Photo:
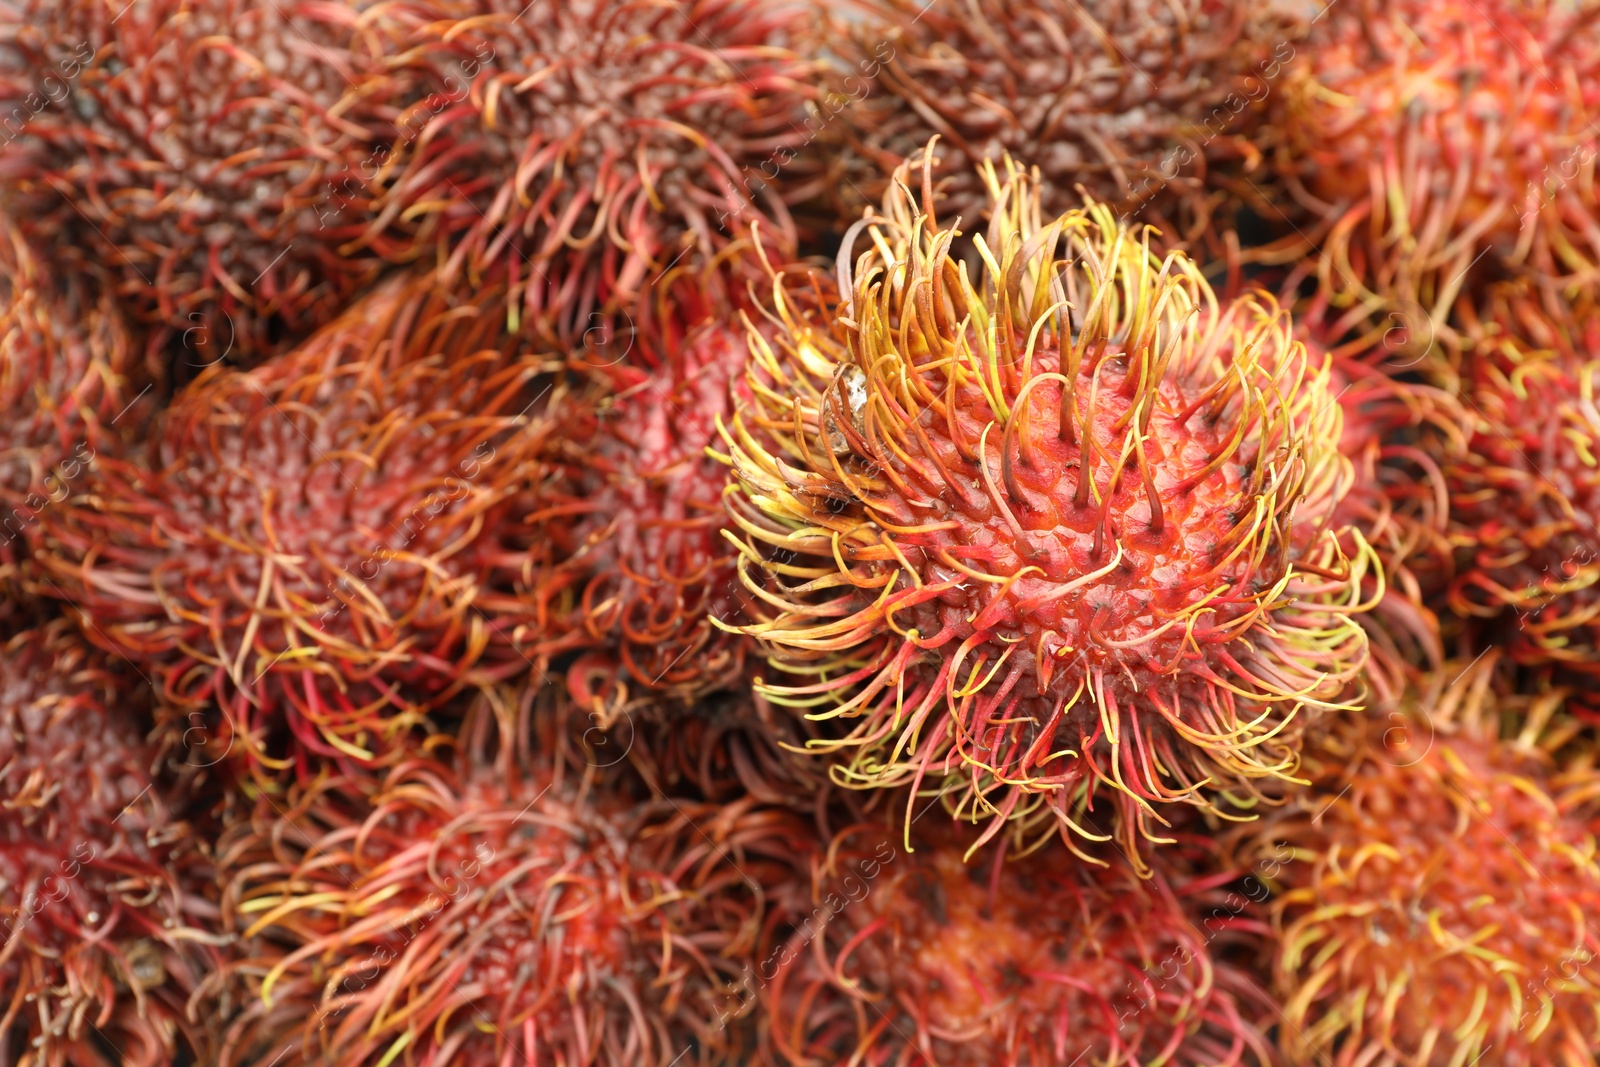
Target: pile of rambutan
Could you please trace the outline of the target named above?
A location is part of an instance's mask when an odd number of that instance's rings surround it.
[[[1595,0],[1337,0],[1329,5],[1173,0],[0,0],[0,1064],[22,1067],[687,1067],[1581,1067],[1600,1054],[1600,205],[1600,4]]]

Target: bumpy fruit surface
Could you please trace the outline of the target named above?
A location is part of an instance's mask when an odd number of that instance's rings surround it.
[[[139,420],[139,412],[128,413],[137,391],[128,387],[136,372],[137,351],[121,314],[89,278],[59,276],[10,219],[0,218],[0,409],[7,413],[0,435],[0,573],[13,580],[15,566],[25,552],[27,534],[42,512],[83,487],[86,469],[116,440],[119,421],[130,426]]]
[[[224,914],[257,953],[239,958],[233,976],[247,988],[243,1009],[228,1034],[223,1064],[265,1064],[287,1055],[354,1065],[389,1064],[401,1049],[419,1061],[495,1065],[511,1062],[624,1065],[742,1061],[736,1019],[751,1009],[726,994],[762,928],[767,888],[793,876],[793,860],[809,841],[806,825],[743,800],[724,806],[666,800],[641,803],[583,775],[561,773],[559,756],[525,737],[491,760],[476,752],[456,759],[415,757],[377,784],[329,778],[292,795],[288,807],[259,806],[252,820],[228,831],[220,848],[230,881]]]
[[[200,897],[212,874],[180,816],[168,803],[163,784],[152,780],[157,753],[141,736],[140,679],[86,645],[65,619],[10,634],[0,649],[0,999],[0,1032],[15,1063],[101,1065],[107,1044],[120,1052],[120,1063],[150,1067],[170,1063],[178,1045],[197,1055],[207,1047],[200,1028],[187,1021],[185,1001],[218,962],[209,946],[221,942],[205,931],[216,914]]]
[[[745,540],[743,577],[763,617],[742,630],[762,641],[772,668],[762,687],[772,701],[835,724],[836,777],[855,787],[921,784],[988,815],[1011,816],[1041,803],[1065,824],[1094,835],[1097,794],[1113,797],[1129,845],[1161,802],[1211,803],[1207,791],[1293,773],[1297,716],[1334,707],[1364,660],[1360,587],[1372,557],[1358,530],[1349,556],[1328,521],[1351,472],[1338,451],[1341,409],[1282,312],[1256,294],[1222,307],[1186,257],[1158,260],[1101,205],[1042,220],[1034,185],[1017,172],[1002,180],[989,170],[995,220],[974,239],[983,262],[975,283],[949,253],[954,238],[902,198],[856,228],[870,232],[873,250],[842,260],[847,298],[834,310],[811,314],[781,278],[774,288],[784,329],[772,343],[752,332],[751,409],[737,413],[724,438],[742,490],[728,501]]]
[[[1275,980],[1285,1021],[1278,1034],[1289,1063],[1345,1065],[1385,1061],[1441,1066],[1488,1058],[1511,1067],[1591,1064],[1595,1016],[1600,1007],[1600,933],[1593,919],[1600,904],[1600,867],[1596,863],[1596,798],[1600,782],[1591,756],[1556,758],[1576,731],[1554,716],[1560,693],[1524,701],[1513,715],[1516,733],[1501,739],[1501,707],[1489,691],[1493,658],[1451,677],[1440,675],[1389,714],[1342,721],[1308,750],[1304,769],[1312,788],[1245,830],[1241,866],[1251,868],[1277,888],[1270,910],[1277,935]]]
[[[1266,6],[1215,0],[1104,2],[1100,0],[962,0],[929,6],[920,0],[873,0],[863,17],[827,23],[827,40],[844,67],[837,85],[817,102],[807,125],[832,156],[825,188],[850,216],[882,198],[888,175],[936,134],[951,167],[944,221],[959,213],[969,228],[979,225],[988,204],[977,166],[1009,153],[1041,168],[1045,209],[1052,214],[1079,204],[1078,185],[1124,211],[1143,205],[1170,213],[1173,192],[1190,201],[1181,221],[1189,236],[1198,236],[1212,215],[1205,193],[1208,168],[1254,152],[1244,134],[1292,49],[1293,25]]]
[[[1600,513],[1600,412],[1594,404],[1600,376],[1600,314],[1589,310],[1554,320],[1524,303],[1516,320],[1498,314],[1492,333],[1462,369],[1461,391],[1471,418],[1470,436],[1464,443],[1440,438],[1430,449],[1440,457],[1450,494],[1452,539],[1461,550],[1460,572],[1450,587],[1450,607],[1463,616],[1510,622],[1507,635],[1514,658],[1529,665],[1550,665],[1600,678],[1600,535],[1595,525]]]
[[[767,1013],[762,1037],[769,1061],[781,1063],[947,1064],[965,1067],[1015,1067],[1059,1063],[1262,1064],[1271,1060],[1263,1037],[1240,1011],[1233,989],[1237,975],[1213,962],[1208,943],[1214,934],[1199,927],[1164,875],[1143,880],[1125,863],[1106,868],[1083,863],[1063,849],[1048,849],[1008,862],[962,863],[962,841],[945,827],[916,826],[917,851],[905,853],[891,830],[859,825],[840,830],[814,871],[812,912],[800,918],[790,936],[764,953],[749,981],[760,990]]]
[[[394,156],[398,186],[425,188],[432,173],[447,172],[464,196],[439,204],[393,195],[387,208],[409,214],[444,210],[457,237],[449,269],[477,273],[498,266],[520,279],[528,318],[548,325],[572,344],[679,262],[706,259],[748,224],[761,220],[770,235],[793,234],[787,213],[761,174],[766,164],[799,139],[811,64],[789,49],[804,8],[755,0],[692,0],[669,4],[640,0],[424,0],[396,12],[411,23],[401,50],[409,63],[426,67],[445,89],[413,105],[399,125],[429,151]]]
[[[428,88],[417,65],[391,64],[373,46],[387,20],[356,2],[278,5],[247,0],[166,0],[114,6],[94,0],[22,0],[0,14],[7,67],[0,81],[0,107],[17,123],[4,131],[14,157],[3,181],[14,212],[75,264],[99,265],[119,276],[118,294],[125,304],[165,327],[179,350],[171,373],[183,380],[217,359],[259,359],[332,319],[390,258],[405,259],[430,237],[432,215],[379,216],[383,161],[401,137],[393,118]],[[418,202],[451,192],[436,177],[432,186],[405,190]]]
[[[475,606],[503,547],[497,539],[522,515],[517,496],[532,475],[549,383],[539,381],[539,363],[506,328],[505,289],[487,286],[470,299],[454,300],[431,273],[387,282],[300,348],[248,372],[215,365],[177,396],[140,462],[101,460],[92,472],[92,488],[43,513],[36,557],[46,576],[39,592],[64,598],[82,618],[86,637],[156,672],[165,704],[181,709],[215,703],[223,714],[193,758],[213,763],[225,753],[264,770],[304,756],[375,759],[451,692],[503,668],[487,666],[483,656],[500,624]],[[528,662],[514,655],[503,671],[527,671]]]
[[[544,544],[551,566],[530,572],[526,585],[534,616],[548,619],[536,648],[544,657],[570,649],[592,649],[571,668],[571,689],[581,702],[615,710],[628,704],[628,690],[689,700],[742,679],[746,640],[713,625],[713,618],[730,625],[742,620],[734,547],[722,533],[729,524],[721,502],[728,469],[705,452],[716,439],[716,421],[732,416],[731,387],[743,377],[748,348],[743,328],[708,320],[668,347],[666,363],[652,370],[618,363],[594,375],[593,387],[573,400],[554,442],[558,473],[546,483],[528,537]]]
[[[1342,305],[1383,311],[1377,330],[1392,329],[1391,308],[1422,345],[1455,340],[1449,314],[1456,296],[1500,268],[1544,276],[1555,291],[1576,283],[1593,287],[1600,258],[1600,204],[1595,195],[1595,162],[1600,150],[1600,25],[1588,6],[1541,0],[1362,0],[1332,5],[1314,23],[1274,100],[1278,164],[1296,198],[1327,226],[1320,235],[1322,284]]]

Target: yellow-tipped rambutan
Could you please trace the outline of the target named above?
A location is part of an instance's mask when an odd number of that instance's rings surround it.
[[[500,537],[521,521],[521,494],[534,474],[551,383],[506,324],[506,290],[492,285],[458,301],[425,273],[384,284],[304,345],[249,372],[215,365],[180,393],[140,461],[100,461],[87,490],[46,511],[37,527],[36,562],[45,575],[38,592],[64,598],[80,616],[86,636],[157,674],[165,705],[184,711],[214,703],[225,719],[206,739],[209,761],[224,749],[257,768],[284,768],[295,754],[370,760],[387,750],[433,706],[478,679],[529,669],[520,656],[497,668],[483,658],[500,624],[475,606],[499,564]]]
[[[1511,705],[1490,691],[1494,658],[1436,676],[1389,714],[1341,720],[1307,749],[1303,770],[1312,787],[1242,830],[1238,861],[1276,888],[1270,909],[1277,941],[1273,972],[1284,1018],[1278,1036],[1287,1061],[1296,1065],[1383,1063],[1438,1065],[1489,1062],[1515,1067],[1592,1064],[1600,996],[1600,876],[1595,835],[1600,776],[1585,745],[1565,750],[1578,728],[1558,717],[1559,690]]]
[[[9,635],[0,648],[0,1059],[41,1067],[100,1067],[114,1062],[149,1067],[170,1064],[179,1047],[202,1058],[209,1049],[204,1031],[186,1017],[186,1000],[219,961],[210,948],[224,940],[207,932],[218,912],[202,895],[211,878],[210,866],[161,782],[152,779],[159,760],[142,736],[143,681],[87,645],[65,619]]]
[[[813,313],[781,274],[773,280],[775,340],[752,333],[751,396],[723,435],[740,486],[728,503],[740,531],[743,579],[764,617],[741,630],[761,640],[771,667],[761,687],[771,701],[835,725],[836,778],[855,787],[931,786],[968,814],[1036,815],[1093,836],[1092,800],[1109,793],[1130,847],[1166,801],[1210,805],[1215,792],[1293,773],[1296,717],[1338,707],[1365,657],[1361,587],[1373,559],[1359,531],[1348,555],[1327,521],[1351,475],[1339,452],[1341,409],[1281,310],[1259,293],[1221,307],[1194,265],[1179,253],[1160,261],[1102,205],[1041,219],[1035,184],[1013,168],[1003,179],[989,168],[994,220],[976,242],[978,280],[949,253],[954,238],[901,192],[855,228],[841,258],[842,304]],[[851,243],[864,231],[872,248],[851,262]]]
[[[962,842],[947,824],[916,826],[917,850],[904,852],[887,827],[858,825],[840,830],[814,864],[811,907],[786,938],[763,953],[748,980],[761,994],[764,1062],[793,1065],[838,1064],[1009,1067],[1074,1063],[1208,1065],[1270,1064],[1269,1045],[1241,1008],[1236,992],[1245,976],[1211,958],[1210,937],[1163,872],[1144,880],[1124,862],[1107,869],[1084,864],[1064,850],[1045,850],[1007,862],[1001,852],[989,863],[963,864]]]
[[[1324,226],[1302,230],[1290,243],[1313,240],[1321,247],[1321,283],[1338,305],[1374,314],[1376,332],[1391,330],[1396,310],[1419,346],[1458,340],[1450,319],[1456,295],[1501,272],[1529,273],[1546,281],[1552,293],[1600,284],[1600,200],[1596,200],[1595,165],[1600,149],[1600,19],[1593,5],[1549,0],[1360,0],[1329,5],[1314,21],[1273,101],[1277,166],[1295,200]]]
[[[248,989],[244,1006],[228,1033],[221,1064],[267,1064],[289,1055],[358,1067],[396,1062],[479,1064],[558,1063],[624,1067],[741,1062],[736,1020],[754,1007],[729,995],[763,931],[768,892],[790,879],[812,836],[803,821],[743,799],[727,805],[636,799],[588,771],[572,773],[547,741],[527,733],[529,699],[494,753],[479,745],[476,721],[456,758],[416,755],[376,783],[333,776],[294,790],[283,807],[266,805],[224,835],[218,858],[228,880],[224,914],[255,950],[232,965],[232,979]]]

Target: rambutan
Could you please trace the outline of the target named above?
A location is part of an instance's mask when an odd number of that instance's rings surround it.
[[[846,69],[806,123],[830,159],[822,181],[847,218],[882,200],[888,175],[936,134],[952,168],[941,213],[975,227],[990,204],[977,170],[984,159],[1026,158],[1041,169],[1044,208],[1050,216],[1080,204],[1078,186],[1120,210],[1171,211],[1171,192],[1189,200],[1181,235],[1193,239],[1205,233],[1212,214],[1206,187],[1207,166],[1255,152],[1243,133],[1291,49],[1292,24],[1269,6],[1214,0],[1107,2],[1103,0],[963,0],[934,6],[919,0],[873,0],[851,21],[824,20],[826,39]]]
[[[280,6],[241,0],[144,0],[120,5],[93,0],[19,0],[0,15],[4,46],[20,64],[0,85],[6,142],[15,142],[2,182],[9,207],[74,265],[99,264],[121,276],[117,294],[129,306],[168,329],[152,335],[159,356],[164,340],[179,337],[183,365],[169,369],[181,379],[224,357],[259,359],[335,317],[388,259],[405,259],[430,239],[435,222],[428,212],[380,214],[380,194],[405,195],[418,202],[450,193],[445,183],[390,189],[377,181],[402,133],[395,122],[403,107],[434,89],[417,65],[389,62],[378,45],[384,10],[341,0]]]
[[[462,232],[446,269],[475,275],[497,265],[523,280],[526,313],[571,344],[609,313],[631,307],[646,285],[686,256],[701,261],[757,220],[772,238],[792,247],[793,227],[780,198],[754,175],[763,163],[797,143],[814,65],[789,49],[805,10],[798,5],[750,0],[691,0],[669,4],[640,0],[425,0],[394,11],[410,28],[397,54],[430,70],[446,90],[412,105],[398,123],[425,151],[397,157],[387,211],[448,213],[447,230]],[[432,188],[431,175],[448,171],[472,199],[418,203],[403,190]]]
[[[1007,862],[999,852],[992,863],[964,865],[961,843],[947,825],[916,829],[919,848],[905,853],[882,827],[857,825],[838,832],[814,869],[812,912],[763,956],[748,981],[759,990],[766,1015],[761,1037],[768,1062],[795,1064],[927,1064],[1014,1067],[1074,1063],[1213,1065],[1272,1062],[1266,1041],[1239,1009],[1232,973],[1220,974],[1202,932],[1163,873],[1144,880],[1121,861],[1109,869],[1084,864],[1064,850],[1045,850]]]
[[[167,1064],[180,1044],[197,1054],[206,1048],[202,1032],[186,1019],[186,999],[217,961],[204,946],[220,942],[202,929],[216,918],[216,908],[197,894],[210,878],[210,867],[159,784],[152,781],[156,752],[139,734],[138,677],[114,667],[85,643],[64,619],[11,635],[0,649],[0,910],[5,934],[0,939],[0,1059],[26,1065]]]
[[[628,683],[640,690],[689,700],[742,679],[745,639],[711,624],[742,622],[735,569],[736,550],[722,532],[728,523],[721,503],[728,470],[705,452],[716,439],[716,419],[731,416],[731,386],[742,379],[748,349],[743,328],[709,321],[670,350],[670,364],[653,372],[618,363],[563,417],[556,453],[562,473],[548,482],[526,536],[547,543],[551,566],[546,573],[532,572],[524,584],[538,601],[533,613],[550,621],[530,631],[544,639],[534,648],[545,657],[569,648],[593,648],[572,667],[572,691],[581,701],[618,709],[628,703]]]
[[[9,578],[26,546],[25,534],[42,512],[82,487],[85,471],[112,443],[116,425],[136,396],[129,384],[135,356],[133,343],[117,309],[87,279],[58,277],[10,221],[0,216],[0,406],[7,414],[0,452],[0,566]]]
[[[1400,697],[1414,668],[1437,668],[1444,660],[1438,619],[1430,605],[1453,574],[1453,547],[1450,541],[1448,483],[1435,457],[1420,444],[1424,440],[1466,440],[1468,417],[1449,391],[1395,377],[1388,367],[1362,359],[1333,355],[1329,385],[1343,412],[1343,428],[1338,451],[1350,460],[1348,488],[1325,523],[1343,539],[1347,553],[1357,552],[1356,531],[1371,544],[1382,571],[1365,576],[1362,594],[1373,602],[1372,611],[1359,617],[1370,638],[1372,657],[1363,678],[1378,702]],[[1316,340],[1305,341],[1313,357],[1325,350]]]
[[[493,573],[498,535],[521,519],[520,494],[535,474],[550,383],[506,326],[505,288],[488,285],[470,299],[454,301],[429,273],[386,283],[301,347],[248,372],[214,365],[176,397],[142,460],[97,463],[88,490],[43,514],[35,555],[48,580],[41,589],[73,605],[90,639],[158,674],[164,704],[182,710],[214,702],[227,720],[205,742],[266,770],[297,754],[373,760],[435,705],[476,680],[529,670],[524,659],[492,667],[482,657],[498,624],[474,606]],[[296,745],[270,756],[285,726]]]
[[[1373,558],[1358,530],[1349,556],[1327,521],[1350,474],[1339,453],[1341,409],[1283,313],[1259,293],[1220,307],[1196,267],[1179,252],[1160,262],[1100,204],[1042,223],[1035,185],[1014,169],[1003,181],[989,167],[994,220],[975,240],[984,265],[977,285],[949,255],[955,231],[941,231],[904,196],[886,201],[886,215],[863,221],[873,246],[851,266],[849,244],[840,256],[843,303],[833,314],[810,315],[777,279],[779,335],[772,344],[752,333],[751,409],[738,412],[723,436],[741,487],[728,504],[744,535],[742,577],[764,616],[741,630],[761,640],[774,672],[760,686],[770,701],[837,725],[835,778],[856,788],[932,784],[959,810],[1008,817],[1030,811],[1090,837],[1094,794],[1109,792],[1130,854],[1162,802],[1212,805],[1214,793],[1293,773],[1297,716],[1336,707],[1365,658],[1361,587]]]
[[[1547,318],[1533,303],[1503,303],[1476,328],[1485,337],[1463,367],[1460,388],[1472,421],[1465,441],[1446,436],[1434,442],[1450,492],[1452,538],[1464,557],[1448,594],[1451,609],[1467,618],[1516,620],[1507,633],[1513,658],[1527,665],[1552,665],[1600,678],[1600,500],[1600,413],[1595,406],[1595,387],[1600,365],[1600,312],[1579,313],[1564,321]]]
[[[1277,934],[1275,981],[1283,1013],[1281,1048],[1291,1064],[1397,1063],[1438,1065],[1493,1061],[1511,1067],[1592,1064],[1596,1016],[1600,1012],[1599,935],[1592,918],[1600,908],[1600,867],[1596,863],[1596,798],[1600,785],[1592,754],[1563,751],[1577,729],[1557,716],[1559,691],[1511,706],[1490,691],[1494,660],[1491,656],[1451,675],[1441,674],[1389,715],[1341,720],[1307,749],[1303,772],[1312,787],[1244,829],[1239,861],[1276,888],[1270,914]],[[1516,723],[1512,734],[1501,737],[1502,712]]]
[[[1298,250],[1309,237],[1320,242],[1323,289],[1359,320],[1377,313],[1377,331],[1393,328],[1390,312],[1396,308],[1420,344],[1457,341],[1449,316],[1457,295],[1499,272],[1526,272],[1546,279],[1553,292],[1600,283],[1600,206],[1595,194],[1595,162],[1600,146],[1600,13],[1593,5],[1541,0],[1362,0],[1328,5],[1313,23],[1273,105],[1277,165],[1295,199],[1325,226],[1290,240]]]
[[[260,952],[232,966],[252,994],[229,1032],[221,1064],[270,1063],[296,1049],[307,1059],[353,1065],[402,1062],[500,1065],[510,1062],[616,1065],[736,1062],[738,1028],[727,1024],[753,1007],[728,995],[762,933],[767,890],[790,878],[811,837],[804,823],[744,799],[725,806],[667,800],[639,803],[593,775],[569,773],[542,742],[529,743],[526,698],[517,735],[491,759],[472,736],[456,759],[416,756],[375,784],[330,777],[294,789],[285,808],[260,805],[252,821],[229,830],[218,850],[230,880],[225,915]]]

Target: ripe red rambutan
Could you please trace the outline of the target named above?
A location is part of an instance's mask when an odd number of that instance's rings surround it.
[[[304,754],[374,760],[434,706],[475,681],[529,669],[519,656],[493,666],[483,656],[499,624],[474,604],[495,569],[499,535],[522,514],[518,496],[536,471],[549,383],[507,327],[504,287],[486,286],[469,299],[455,301],[430,273],[387,282],[306,344],[251,371],[212,366],[175,398],[141,462],[101,460],[87,490],[43,514],[34,551],[49,581],[40,591],[60,595],[80,613],[86,637],[158,674],[164,703],[183,710],[214,701],[227,721],[206,742],[211,754],[229,748],[256,769],[281,769]],[[269,754],[285,726],[293,743],[287,753]]]
[[[1347,460],[1348,489],[1341,491],[1339,504],[1323,521],[1343,539],[1348,554],[1358,550],[1353,535],[1358,530],[1372,548],[1382,568],[1363,579],[1363,596],[1373,603],[1372,611],[1359,617],[1368,634],[1372,655],[1364,679],[1378,702],[1400,697],[1414,668],[1438,668],[1443,660],[1439,621],[1428,603],[1442,591],[1452,572],[1454,551],[1449,538],[1449,501],[1447,481],[1435,457],[1419,443],[1426,438],[1465,441],[1468,420],[1461,406],[1447,390],[1398,378],[1383,364],[1336,354],[1331,359],[1329,388],[1342,408],[1343,424],[1338,450]],[[1325,350],[1316,340],[1305,341],[1313,358]]]
[[[1578,312],[1566,320],[1548,319],[1533,303],[1510,301],[1499,304],[1476,330],[1484,338],[1462,368],[1460,389],[1472,420],[1466,441],[1443,437],[1433,444],[1449,488],[1452,538],[1464,557],[1449,591],[1450,608],[1466,618],[1517,620],[1507,635],[1513,658],[1528,665],[1552,665],[1600,678],[1600,535],[1595,524],[1600,512],[1600,413],[1595,406],[1595,387],[1600,365],[1600,312]]]
[[[573,665],[571,689],[582,704],[617,709],[627,705],[629,683],[646,692],[689,700],[742,679],[746,638],[711,624],[741,622],[735,548],[722,532],[728,523],[721,503],[727,468],[705,453],[716,438],[716,419],[731,416],[731,386],[743,376],[747,351],[744,328],[710,320],[670,349],[669,365],[652,371],[618,363],[563,417],[554,455],[561,473],[547,483],[526,536],[547,543],[551,566],[526,582],[536,616],[561,615],[540,628],[537,653],[548,656],[570,648],[597,648]]]
[[[1464,1064],[1487,1058],[1510,1067],[1592,1064],[1595,1019],[1600,1011],[1600,936],[1592,918],[1600,908],[1600,867],[1596,863],[1596,798],[1600,787],[1592,752],[1562,751],[1578,729],[1558,716],[1559,690],[1511,707],[1491,692],[1492,656],[1464,670],[1438,675],[1389,715],[1341,720],[1307,749],[1303,772],[1312,787],[1242,831],[1241,859],[1274,887],[1275,981],[1284,1019],[1278,1035],[1288,1063],[1345,1066],[1362,1063]],[[1515,733],[1501,739],[1502,714],[1509,710]]]
[[[397,123],[429,151],[395,156],[396,190],[432,187],[427,177],[445,166],[469,198],[420,203],[397,191],[385,202],[387,211],[447,212],[449,231],[462,231],[446,270],[477,273],[498,265],[522,280],[527,314],[572,342],[608,313],[631,306],[646,285],[688,254],[704,260],[753,221],[791,246],[794,228],[780,199],[752,176],[762,163],[798,141],[813,65],[789,49],[805,8],[760,0],[690,0],[669,4],[636,0],[425,0],[394,11],[409,26],[402,49],[408,65],[424,65],[445,89],[409,107]]]
[[[851,21],[823,20],[826,39],[847,69],[806,122],[831,158],[818,190],[843,203],[838,217],[856,217],[864,206],[881,202],[889,175],[937,133],[951,167],[944,214],[976,227],[989,202],[977,168],[1008,153],[1040,167],[1045,211],[1053,216],[1080,203],[1077,187],[1124,212],[1146,204],[1157,214],[1171,209],[1169,192],[1189,201],[1181,236],[1196,239],[1208,229],[1212,205],[1207,202],[1207,167],[1255,153],[1243,133],[1279,68],[1293,27],[1272,8],[1223,0],[1117,0],[962,0],[934,6],[919,0],[873,0]]]
[[[186,998],[217,962],[206,946],[221,942],[203,930],[216,918],[216,908],[198,895],[211,870],[152,775],[155,751],[139,734],[138,679],[115,669],[63,619],[11,635],[0,649],[0,895],[0,1006],[0,1055],[6,1062],[45,1067],[109,1064],[104,1050],[115,1049],[121,1064],[169,1064],[178,1044],[197,1053],[206,1048],[202,1033],[185,1015]]]
[[[1600,19],[1594,6],[1545,0],[1362,0],[1329,5],[1313,23],[1275,101],[1276,162],[1295,200],[1326,224],[1309,235],[1322,243],[1321,283],[1337,304],[1363,312],[1399,310],[1421,342],[1458,340],[1448,318],[1459,293],[1498,271],[1526,272],[1546,279],[1553,292],[1600,281],[1600,206],[1595,194],[1595,161],[1600,149]]]
[[[1108,869],[1082,863],[1063,849],[1047,849],[1007,862],[967,866],[947,823],[943,829],[916,827],[920,848],[904,853],[885,828],[859,825],[840,830],[814,865],[812,912],[764,954],[747,981],[759,989],[765,1014],[761,1035],[766,1061],[793,1064],[927,1064],[1014,1067],[1076,1062],[1232,1065],[1271,1062],[1266,1040],[1244,1016],[1231,986],[1236,976],[1212,960],[1205,935],[1163,873],[1144,879],[1122,862]]]
[[[741,576],[763,616],[740,630],[761,640],[776,676],[761,680],[767,699],[838,726],[836,779],[857,788],[931,784],[959,809],[1007,817],[1029,810],[1088,837],[1094,794],[1108,792],[1130,854],[1165,801],[1213,805],[1212,793],[1293,772],[1296,717],[1340,703],[1365,656],[1360,588],[1373,559],[1359,531],[1350,557],[1325,521],[1349,479],[1338,453],[1341,409],[1283,313],[1260,294],[1220,307],[1196,267],[1179,252],[1160,262],[1100,204],[1042,223],[1035,186],[1015,170],[1003,181],[988,170],[995,207],[987,235],[973,237],[984,264],[977,284],[948,255],[955,231],[941,231],[906,198],[886,200],[886,215],[863,221],[874,246],[853,264],[840,253],[842,305],[831,315],[808,314],[775,283],[782,329],[773,344],[752,333],[751,404],[723,434],[740,486],[728,505],[745,538]]]
[[[0,447],[0,571],[10,580],[26,544],[25,534],[41,512],[81,487],[85,469],[112,444],[115,427],[135,396],[128,384],[134,356],[132,341],[116,308],[85,279],[56,276],[10,221],[0,217],[0,408],[8,414]]]
[[[435,219],[427,212],[381,214],[382,167],[401,134],[395,122],[403,107],[432,89],[416,64],[391,62],[378,45],[385,9],[344,0],[286,5],[235,0],[147,0],[123,5],[90,0],[19,0],[0,13],[0,33],[17,69],[0,83],[5,140],[16,143],[2,182],[12,210],[38,233],[61,236],[52,243],[72,264],[99,264],[119,275],[118,298],[167,330],[152,335],[152,346],[181,334],[180,378],[227,356],[261,358],[335,317],[387,260],[408,258],[431,238]],[[418,203],[451,193],[438,179],[392,190]]]
[[[574,773],[523,730],[491,759],[475,744],[472,729],[456,761],[417,755],[374,784],[331,777],[295,787],[283,809],[260,805],[252,821],[232,827],[219,847],[220,863],[232,878],[224,901],[226,916],[259,951],[232,966],[251,994],[227,1036],[221,1064],[266,1063],[297,1049],[308,1059],[352,1065],[400,1062],[498,1065],[510,1062],[616,1065],[737,1062],[739,1029],[726,1023],[751,1009],[727,994],[762,933],[767,892],[789,878],[811,835],[803,821],[742,799],[726,806],[666,800],[640,803],[589,772]]]

